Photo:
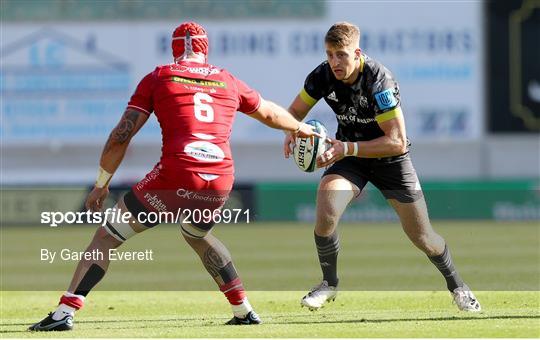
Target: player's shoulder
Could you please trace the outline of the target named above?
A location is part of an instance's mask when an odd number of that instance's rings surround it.
[[[363,61],[364,59],[363,73],[367,75],[368,79],[372,80],[372,82],[377,82],[385,79],[390,80],[388,79],[394,80],[394,77],[391,71],[381,62],[363,53],[362,55]]]
[[[329,78],[332,74],[330,66],[328,62],[326,60],[322,62],[317,66],[316,66],[310,74],[313,75],[319,76],[320,77]]]
[[[221,68],[221,72],[218,76],[220,81],[222,81],[231,85],[231,89],[236,89],[234,90],[239,91],[242,89],[249,89],[250,87],[245,81],[238,77],[234,74],[230,72],[226,69],[225,68]]]
[[[217,76],[222,78],[223,79],[227,79],[236,81],[241,79],[237,77],[232,73],[225,68],[223,68],[211,65],[220,71],[219,73],[216,73]]]
[[[174,63],[169,63],[171,64],[167,64],[157,65],[153,71],[152,70],[151,74],[156,75],[158,75],[165,71],[167,71],[171,69],[173,67]]]
[[[319,87],[323,86],[328,85],[336,81],[329,64],[326,60],[322,62],[310,72],[306,78],[306,84],[310,84]]]

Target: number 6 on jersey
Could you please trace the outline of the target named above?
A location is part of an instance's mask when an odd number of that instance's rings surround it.
[[[194,103],[194,113],[196,119],[202,122],[213,122],[214,118],[214,112],[212,107],[208,103],[213,103],[213,98],[209,95],[205,93],[200,92],[196,92],[193,97]]]

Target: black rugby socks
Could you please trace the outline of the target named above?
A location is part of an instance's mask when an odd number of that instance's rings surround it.
[[[94,287],[105,275],[105,270],[98,265],[94,263],[90,267],[80,282],[76,289],[74,293],[76,295],[81,295],[86,297],[88,294]]]
[[[463,281],[457,272],[455,268],[449,251],[447,246],[445,244],[445,248],[442,254],[437,256],[429,257],[430,261],[434,264],[443,275],[446,281],[448,290],[452,292],[455,289],[464,285]]]
[[[319,236],[315,234],[315,241],[317,249],[319,260],[323,274],[323,280],[327,281],[329,286],[337,286],[338,282],[337,271],[337,260],[339,249],[339,239],[338,235],[335,230],[332,234],[326,237]]]

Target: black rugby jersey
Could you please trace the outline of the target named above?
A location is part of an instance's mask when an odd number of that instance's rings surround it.
[[[378,62],[362,53],[360,68],[361,72],[354,84],[348,85],[336,79],[327,61],[323,62],[308,75],[305,81],[304,88],[299,95],[308,105],[313,105],[320,99],[324,97],[325,101],[332,109],[336,115],[338,123],[338,129],[336,133],[336,139],[349,142],[371,140],[384,135],[378,124],[401,114],[399,88],[390,71]]]

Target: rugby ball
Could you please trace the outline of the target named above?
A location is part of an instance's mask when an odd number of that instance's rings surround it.
[[[314,136],[307,138],[296,138],[296,144],[293,150],[293,154],[296,165],[304,172],[314,172],[317,168],[316,161],[317,157],[326,151],[326,143],[327,131],[324,125],[320,121],[313,119],[305,123],[314,126],[316,131],[322,135],[322,138]]]

